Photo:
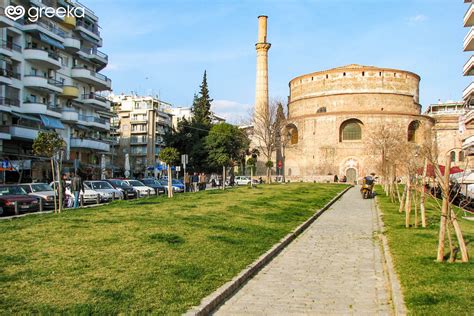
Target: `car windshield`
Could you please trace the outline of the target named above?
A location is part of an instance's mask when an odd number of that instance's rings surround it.
[[[144,186],[144,184],[139,181],[135,180],[129,180],[130,185],[135,186]]]
[[[173,179],[172,181],[172,185],[173,184],[181,185],[182,184],[179,180]]]
[[[45,184],[32,184],[31,187],[32,191],[35,192],[53,191],[53,190],[49,185]]]
[[[113,187],[108,183],[104,181],[99,181],[101,182],[94,182],[88,183],[92,188],[93,189],[113,189]]]
[[[3,187],[0,187],[0,196],[13,195],[27,195],[26,191],[22,188],[18,186],[7,186]]]

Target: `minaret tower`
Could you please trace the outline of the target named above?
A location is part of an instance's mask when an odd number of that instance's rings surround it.
[[[272,44],[267,43],[267,16],[259,16],[258,42],[256,43],[257,59],[256,86],[255,113],[256,120],[260,120],[266,116],[269,110],[268,80],[268,52]]]

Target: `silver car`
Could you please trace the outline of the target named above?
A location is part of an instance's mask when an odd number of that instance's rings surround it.
[[[28,194],[28,195],[36,197],[41,198],[43,205],[44,209],[53,209],[54,207],[54,196],[56,195],[54,190],[53,190],[51,186],[45,183],[31,183],[27,184],[20,184],[19,186],[25,190]]]
[[[115,194],[115,199],[123,199],[123,193],[115,188],[114,189],[112,185],[105,181],[85,181],[84,184],[88,187],[97,192],[101,195],[101,201],[103,202],[107,202],[113,200]]]

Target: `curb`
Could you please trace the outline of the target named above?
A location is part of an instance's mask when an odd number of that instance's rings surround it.
[[[229,298],[242,286],[265,266],[287,246],[302,233],[319,217],[337,201],[349,190],[354,187],[351,185],[345,189],[307,220],[283,238],[269,250],[248,266],[230,281],[226,283],[202,300],[199,306],[193,307],[183,315],[188,316],[196,315],[199,316],[208,315],[212,312]]]
[[[394,315],[406,315],[407,311],[400,283],[399,278],[395,270],[392,257],[390,251],[387,238],[385,234],[386,230],[382,217],[382,212],[379,206],[379,204],[377,197],[375,201],[375,206],[377,213],[377,221],[380,231],[379,238],[381,242],[382,249],[384,260],[384,268],[387,279],[389,283],[389,290],[390,298],[392,302],[392,308]]]

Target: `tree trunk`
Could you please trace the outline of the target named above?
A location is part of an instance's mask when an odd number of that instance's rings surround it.
[[[445,245],[445,241],[447,224],[447,220],[449,205],[449,176],[451,164],[451,158],[448,156],[446,156],[446,161],[445,172],[442,185],[443,195],[441,214],[439,235],[437,257],[437,262],[444,262]]]
[[[250,179],[251,177],[250,182],[251,188],[253,188],[253,166],[251,166],[250,169]]]
[[[406,228],[409,228],[410,226],[410,222],[411,204],[411,182],[410,175],[408,175],[407,184],[406,183],[407,190],[405,206],[405,222]]]
[[[168,198],[172,198],[173,197],[172,180],[172,175],[171,166],[169,163],[167,166],[168,168],[167,172],[168,178]]]
[[[59,162],[58,160],[56,163],[56,177],[58,180],[58,186],[59,190],[58,194],[59,200],[58,204],[59,204],[58,208],[58,212],[61,213],[63,205],[62,188],[62,181]]]
[[[222,189],[225,190],[226,173],[226,168],[227,167],[223,166],[223,175],[222,179],[223,177],[222,184]]]
[[[425,188],[426,184],[425,179],[426,177],[428,160],[425,158],[423,171],[422,182],[422,186],[420,194],[420,207],[421,223],[423,228],[426,228],[426,218],[425,201],[426,197],[425,196]]]
[[[57,213],[57,194],[55,193],[59,193],[58,188],[59,187],[55,182],[55,175],[54,160],[52,157],[50,161],[51,163],[51,167],[53,183],[53,187],[55,190],[53,197],[54,203],[54,213]]]
[[[396,175],[394,175],[394,184],[396,189],[397,195],[397,197],[400,204],[402,200],[400,193],[399,186]]]
[[[451,210],[451,219],[453,226],[454,227],[458,242],[461,252],[461,260],[463,263],[467,263],[469,261],[469,257],[466,245],[459,223],[458,223],[456,215],[452,209]]]
[[[402,213],[405,207],[406,198],[407,186],[408,185],[405,185],[401,199],[400,205],[399,208],[399,213]]]

